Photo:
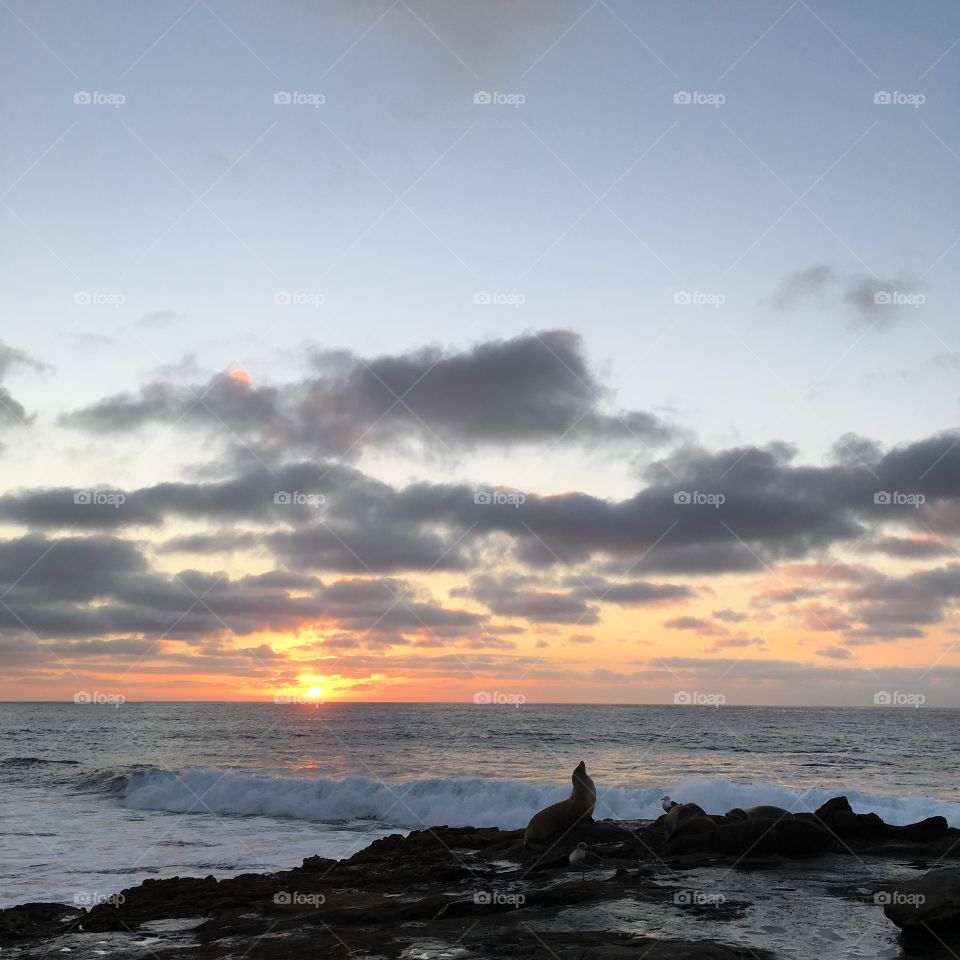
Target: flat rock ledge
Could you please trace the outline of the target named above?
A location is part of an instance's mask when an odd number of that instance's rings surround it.
[[[58,953],[58,943],[112,933],[151,934],[149,956],[164,960],[240,957],[291,960],[328,956],[412,960],[493,958],[697,960],[770,960],[774,955],[710,940],[650,939],[616,929],[551,929],[551,922],[570,908],[634,899],[667,910],[698,909],[675,899],[677,873],[707,866],[774,871],[788,861],[816,858],[842,872],[845,858],[890,856],[931,865],[923,875],[895,886],[878,884],[874,902],[904,932],[905,946],[922,937],[951,938],[960,932],[960,867],[941,867],[942,862],[960,857],[960,831],[938,816],[909,826],[890,826],[874,814],[855,814],[844,797],[836,797],[814,813],[747,821],[715,816],[712,832],[666,837],[662,817],[655,822],[602,821],[581,825],[539,851],[523,850],[522,831],[442,826],[381,838],[345,861],[312,856],[292,870],[222,879],[178,877],[146,881],[88,910],[62,904],[30,903],[0,911],[0,942],[24,957]],[[568,864],[569,853],[582,841],[598,859],[584,874]],[[749,905],[727,904],[731,919]],[[155,933],[165,922],[177,937]]]

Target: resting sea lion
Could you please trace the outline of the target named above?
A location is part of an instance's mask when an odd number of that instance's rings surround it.
[[[586,772],[585,763],[581,761],[572,774],[573,789],[569,798],[554,804],[536,813],[527,825],[524,837],[523,846],[527,848],[554,835],[569,829],[579,823],[590,819],[596,803],[596,788],[594,783]]]
[[[771,805],[761,805],[745,809],[739,808],[733,808],[726,813],[727,818],[739,820],[753,820],[770,819],[777,820],[785,818],[791,818],[795,815],[783,808]]]
[[[716,825],[700,806],[694,803],[675,804],[670,807],[664,821],[664,829],[668,840],[677,834],[709,832],[716,829]]]

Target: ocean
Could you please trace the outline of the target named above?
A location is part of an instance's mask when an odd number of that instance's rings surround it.
[[[721,813],[731,807],[773,803],[797,811],[814,809],[831,796],[845,793],[857,811],[875,811],[890,823],[903,824],[937,814],[960,826],[960,786],[953,774],[960,760],[957,710],[897,707],[864,709],[678,706],[408,704],[6,703],[0,705],[0,907],[34,900],[90,904],[150,877],[230,875],[290,868],[308,856],[347,857],[378,837],[434,824],[521,827],[538,808],[569,795],[571,770],[582,758],[599,789],[595,818],[651,819],[660,815],[663,794]]]

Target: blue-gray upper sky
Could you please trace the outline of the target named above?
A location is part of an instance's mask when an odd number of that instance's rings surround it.
[[[562,354],[577,333],[569,383],[592,412],[578,429],[604,435],[602,411],[633,411],[632,444],[585,459],[572,422],[553,436],[548,454],[510,456],[509,443],[487,424],[481,441],[452,451],[452,418],[432,452],[379,443],[329,448],[382,481],[493,482],[548,495],[577,490],[608,498],[630,498],[668,430],[676,445],[710,450],[789,443],[802,465],[865,457],[853,434],[889,449],[956,428],[960,214],[960,7],[950,2],[626,2],[622,0],[357,0],[121,3],[5,0],[0,6],[0,101],[6,134],[0,165],[4,291],[0,397],[15,423],[4,436],[7,489],[105,485],[129,487],[229,473],[245,449],[258,460],[287,426],[257,421],[262,450],[223,409],[222,450],[172,416],[146,415],[147,434],[112,429],[132,412],[102,405],[121,396],[164,404],[232,369],[255,390],[292,385],[313,374],[438,347],[452,356],[542,330]],[[340,401],[358,404],[358,380]]]

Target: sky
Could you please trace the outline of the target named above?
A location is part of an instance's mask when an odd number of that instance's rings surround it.
[[[4,296],[0,359],[0,699],[543,702],[960,706],[960,433],[958,429],[960,198],[960,8],[951,2],[625,2],[621,0],[397,0],[85,2],[5,0],[0,5],[0,102],[6,134],[0,157],[0,235]]]

